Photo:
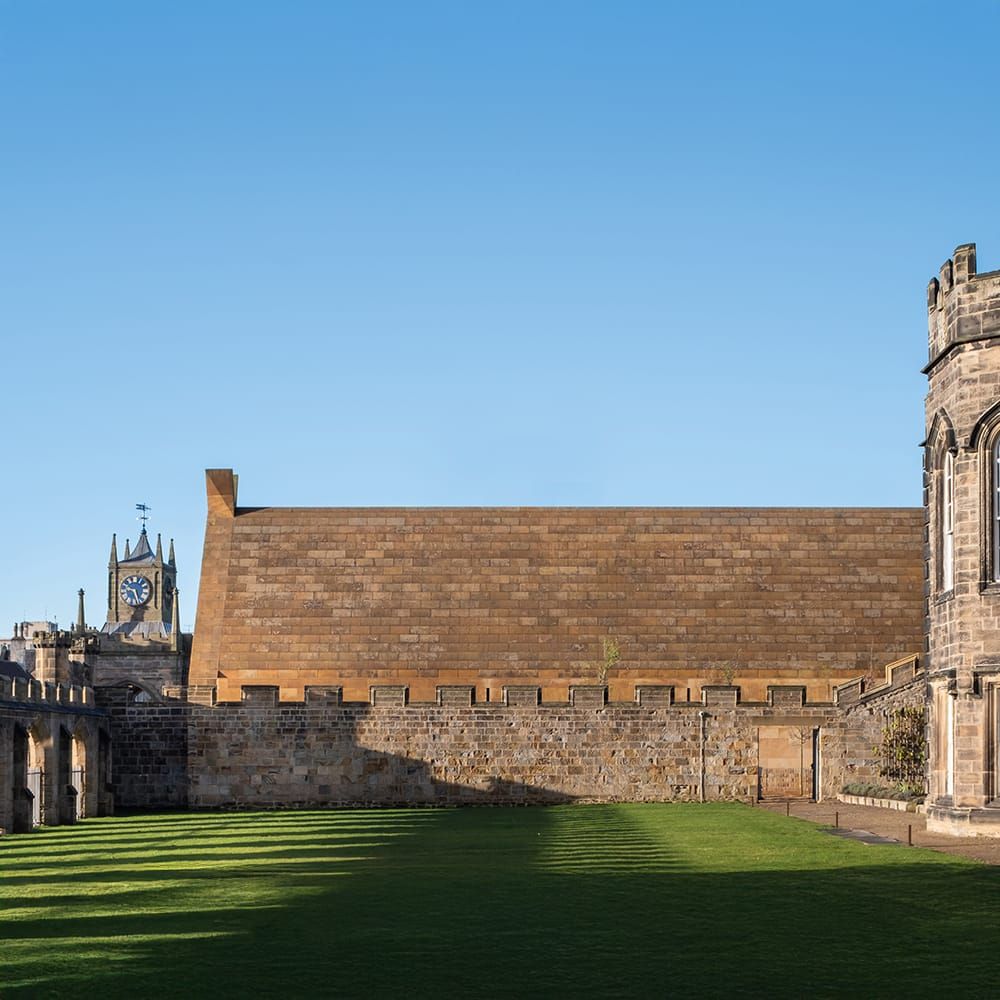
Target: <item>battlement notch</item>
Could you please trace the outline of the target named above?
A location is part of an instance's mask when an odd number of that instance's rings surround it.
[[[978,274],[975,243],[958,245],[952,256],[941,266],[938,276],[929,281],[927,293],[929,360],[924,372],[928,375],[941,360],[953,350],[965,344],[1000,337],[1000,270]]]

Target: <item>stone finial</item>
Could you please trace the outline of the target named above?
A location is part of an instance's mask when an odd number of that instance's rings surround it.
[[[115,566],[118,561],[116,536],[113,532],[112,538],[111,549],[109,561],[109,566]]]
[[[168,564],[175,567],[175,558],[174,541],[171,537],[169,544],[168,560]]]
[[[157,535],[155,555],[156,560],[161,563],[163,562],[163,556],[162,549],[161,536],[158,531]]]
[[[130,557],[130,540],[127,538],[126,540],[123,559],[127,561]]]

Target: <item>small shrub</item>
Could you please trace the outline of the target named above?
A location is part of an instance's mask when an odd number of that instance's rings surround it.
[[[885,799],[900,801],[922,801],[925,797],[923,793],[875,783],[855,782],[843,785],[842,792],[845,794],[865,797]]]
[[[880,759],[879,774],[895,783],[900,791],[918,795],[923,793],[925,769],[927,756],[925,707],[904,707],[891,711],[882,732],[882,743],[873,747],[873,751]]]
[[[606,684],[608,679],[609,671],[616,666],[620,659],[620,650],[617,642],[614,638],[609,636],[602,639],[602,652],[603,660],[598,668],[598,682],[601,684]]]

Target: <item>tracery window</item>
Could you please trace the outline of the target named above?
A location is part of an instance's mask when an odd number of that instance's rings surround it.
[[[991,505],[992,571],[991,578],[993,582],[1000,582],[1000,434],[994,438],[991,450],[990,477]]]
[[[954,453],[949,449],[944,456],[942,483],[941,514],[941,587],[943,591],[950,591],[954,586]],[[1000,533],[995,532],[995,536],[1000,542]],[[998,562],[994,556],[994,566]]]
[[[977,454],[981,476],[979,493],[981,552],[981,582],[995,594],[1000,583],[1000,401],[997,401],[979,417],[970,434],[967,449]]]

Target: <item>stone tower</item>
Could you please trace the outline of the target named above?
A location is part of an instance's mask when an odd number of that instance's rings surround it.
[[[169,544],[168,556],[164,558],[161,538],[158,534],[153,548],[144,525],[133,550],[126,540],[124,552],[119,556],[116,538],[113,534],[108,569],[107,620],[99,631],[88,630],[84,622],[82,591],[74,648],[76,658],[85,664],[95,688],[128,687],[147,700],[179,696],[186,684],[191,635],[181,632],[177,569],[173,540]]]
[[[155,552],[150,546],[144,526],[133,551],[127,541],[122,559],[118,557],[116,538],[113,534],[108,571],[108,600],[107,621],[101,632],[109,634],[141,635],[167,637],[171,632],[175,614],[176,570],[173,541],[171,539],[168,557],[164,560],[160,536],[157,535]]]
[[[923,372],[927,375],[925,465],[927,640],[929,767],[928,828],[960,834],[1000,834],[1000,542],[1000,271],[977,274],[975,244],[960,245],[928,286],[929,363]]]

